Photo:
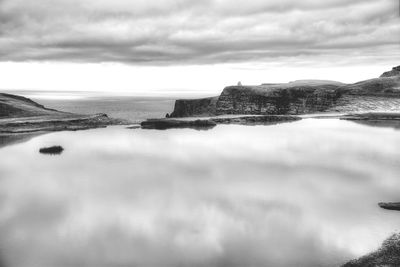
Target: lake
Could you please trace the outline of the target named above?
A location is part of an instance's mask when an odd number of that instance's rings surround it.
[[[97,266],[335,266],[374,250],[393,232],[399,231],[400,214],[380,209],[376,203],[383,201],[400,201],[400,132],[394,129],[373,127],[335,119],[306,119],[301,121],[268,126],[219,125],[212,130],[200,131],[190,129],[156,130],[128,129],[122,126],[74,132],[60,132],[28,137],[20,143],[9,144],[0,148],[0,266],[32,267]],[[39,154],[39,148],[60,145],[65,149],[59,156]]]

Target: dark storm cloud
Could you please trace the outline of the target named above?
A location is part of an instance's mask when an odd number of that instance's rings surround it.
[[[36,60],[94,62],[123,62],[135,64],[173,64],[263,61],[279,58],[287,58],[306,57],[315,61],[324,56],[348,57],[362,54],[364,49],[375,50],[375,56],[399,55],[400,29],[397,0],[359,0],[355,1],[339,0],[318,1],[314,0],[295,1],[289,0],[258,0],[250,1],[210,0],[198,1],[190,0],[138,1],[118,0],[68,0],[40,0],[33,2],[18,0],[0,0],[0,61],[19,61]],[[347,55],[342,55],[344,49]]]

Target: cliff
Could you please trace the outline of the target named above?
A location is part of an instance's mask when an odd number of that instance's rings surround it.
[[[353,84],[345,84],[333,81],[303,80],[281,84],[264,84],[256,86],[229,86],[225,88],[219,96],[213,98],[188,100],[177,100],[173,111],[170,117],[208,116],[228,114],[278,115],[290,114],[288,115],[330,112],[391,111],[400,111],[400,65],[383,74],[378,78],[363,81]]]
[[[218,97],[212,97],[208,98],[189,100],[177,100],[175,103],[174,111],[169,115],[172,117],[181,117],[202,116],[206,116],[211,115],[216,113],[216,103],[218,99]]]
[[[15,95],[0,93],[0,135],[16,134],[48,131],[73,130],[77,130],[101,127],[114,124],[120,124],[121,121],[110,118],[105,114],[84,115],[65,112],[49,109],[25,97]]]
[[[330,83],[312,84],[308,85],[301,82],[294,82],[286,84],[278,84],[255,86],[234,86],[226,87],[220,95],[216,104],[216,115],[228,114],[300,114],[320,112],[334,105],[340,95],[338,89],[340,85],[336,83]]]
[[[396,66],[398,67],[393,67],[392,70],[384,73],[380,76],[381,78],[384,77],[391,77],[400,75],[400,66]]]

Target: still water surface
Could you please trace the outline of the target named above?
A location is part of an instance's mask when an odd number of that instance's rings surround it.
[[[120,127],[74,132],[58,132],[35,137],[23,143],[10,145],[0,149],[0,257],[4,266],[31,267],[102,266],[337,266],[350,259],[376,249],[385,238],[400,228],[400,214],[379,209],[377,201],[400,201],[400,132],[390,128],[374,128],[346,121],[306,119],[298,122],[269,126],[218,126],[208,131],[181,129],[164,131],[135,129],[131,130]],[[65,150],[60,156],[41,155],[38,151],[42,146],[61,145]]]

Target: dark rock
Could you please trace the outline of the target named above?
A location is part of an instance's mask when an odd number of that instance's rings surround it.
[[[382,203],[378,203],[379,207],[384,208],[382,209],[393,210],[400,211],[400,202],[396,202],[388,203],[380,202]]]
[[[212,121],[208,120],[185,120],[165,119],[151,119],[144,121],[143,121],[140,126],[144,129],[154,129],[163,130],[175,128],[182,128],[203,129],[210,129],[216,126],[216,123]]]
[[[38,151],[42,154],[57,155],[61,154],[64,150],[61,146],[54,146],[50,147],[42,148]]]
[[[169,113],[166,113],[166,116],[164,117],[169,118],[170,117]]]
[[[258,114],[262,115],[267,114],[271,115],[302,114],[322,112],[335,105],[336,101],[340,96],[339,85],[335,84],[305,85],[293,83],[294,84],[274,85],[248,86],[231,86],[224,89],[219,98],[216,105],[216,111],[217,115],[226,114]]]
[[[215,110],[218,97],[212,97],[208,98],[197,99],[185,100],[176,100],[174,110],[170,115],[170,117],[180,117],[203,116],[208,116],[213,115],[217,112]]]
[[[378,250],[360,258],[349,262],[343,265],[343,267],[384,267],[382,266],[389,267],[396,267],[400,266],[400,234],[394,234],[383,242],[382,246]]]

